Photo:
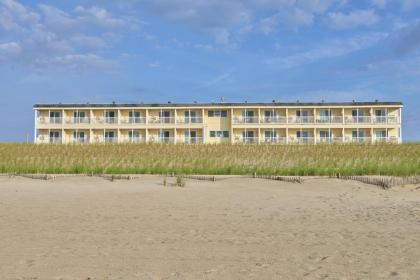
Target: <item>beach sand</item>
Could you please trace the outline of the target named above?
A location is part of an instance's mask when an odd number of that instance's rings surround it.
[[[0,177],[0,279],[390,279],[420,279],[420,189],[415,186],[396,187],[388,190],[356,182],[331,179],[314,179],[298,184],[258,179],[232,178],[214,182],[187,180],[184,188],[163,186],[163,177],[146,176],[130,181],[109,181],[101,178],[83,177],[69,177],[48,181],[19,178]],[[168,183],[173,183],[175,178],[168,178]]]

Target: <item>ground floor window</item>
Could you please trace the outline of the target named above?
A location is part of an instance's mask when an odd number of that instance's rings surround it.
[[[319,131],[319,134],[320,138],[329,138],[330,136],[330,135],[329,131]]]
[[[308,131],[296,131],[296,137],[299,138],[308,138],[309,136],[309,135]]]
[[[229,136],[229,131],[210,131],[209,135],[210,135],[211,138],[228,138]]]

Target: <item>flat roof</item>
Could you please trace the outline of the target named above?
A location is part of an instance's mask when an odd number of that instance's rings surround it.
[[[78,104],[66,104],[62,103],[54,104],[35,104],[32,108],[92,108],[99,107],[97,108],[124,107],[193,107],[242,107],[246,106],[253,107],[269,107],[278,106],[291,107],[314,106],[357,106],[376,106],[380,105],[387,106],[401,106],[404,104],[401,102],[319,102],[315,103],[309,102],[295,102],[291,103],[273,102],[266,102],[258,103],[252,102],[230,103],[225,102],[221,103],[147,103],[149,104],[144,103],[122,104],[117,103],[101,104],[92,104],[88,103]]]

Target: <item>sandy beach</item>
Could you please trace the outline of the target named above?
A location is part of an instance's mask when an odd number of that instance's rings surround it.
[[[0,279],[417,279],[420,274],[420,189],[416,186],[395,187],[387,190],[357,182],[331,179],[315,179],[299,184],[259,179],[231,178],[214,182],[187,180],[184,188],[163,186],[163,177],[145,176],[139,179],[113,182],[101,178],[83,177],[67,177],[49,181],[20,178],[0,177]],[[174,183],[174,178],[168,178],[168,184]]]

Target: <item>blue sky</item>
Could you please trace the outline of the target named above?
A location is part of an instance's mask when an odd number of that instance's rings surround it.
[[[363,1],[327,0],[172,0],[32,1],[0,0],[0,119],[0,141],[24,141],[33,134],[33,117],[32,104],[37,103],[51,103],[168,102],[217,101],[223,96],[226,101],[316,101],[401,101],[405,103],[403,133],[405,140],[420,140],[420,0],[369,0]]]

